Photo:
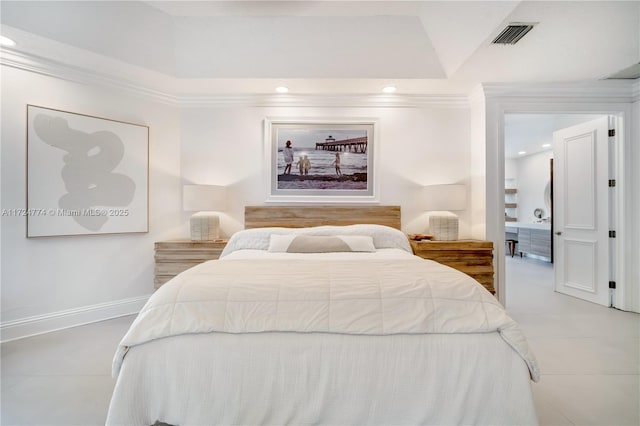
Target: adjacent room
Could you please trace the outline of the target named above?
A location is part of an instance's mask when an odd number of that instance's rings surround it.
[[[564,196],[568,172],[562,145],[559,140],[566,131],[581,134],[586,131],[582,127],[597,121],[609,123],[609,117],[595,114],[510,114],[505,116],[505,241],[508,254],[511,258],[518,256],[524,261],[535,260],[547,263],[554,270],[554,282],[560,284],[562,280],[555,273],[564,271],[566,260],[562,252],[563,248],[562,230],[564,226],[565,212],[573,207],[565,205],[570,201],[578,211],[587,210],[587,206],[579,205],[580,199]],[[616,209],[616,195],[607,181],[607,185],[600,185],[593,196],[605,209],[599,213],[606,226],[611,222],[608,215]],[[614,149],[609,149],[597,159],[602,163],[603,173],[614,175],[615,153]],[[614,256],[614,244],[609,251],[608,231],[605,237],[606,254],[598,257],[607,261]],[[582,187],[570,192],[586,193],[584,180],[577,179]],[[610,307],[611,301],[606,297],[599,302]],[[598,269],[609,271],[609,264],[603,264]],[[558,285],[555,290],[563,293],[567,291]],[[561,163],[554,162],[559,155]],[[560,218],[555,217],[556,213],[562,214]],[[609,281],[608,275],[602,281]]]
[[[1,1],[0,6],[0,281],[1,425],[438,424],[640,425],[640,120],[640,1]]]

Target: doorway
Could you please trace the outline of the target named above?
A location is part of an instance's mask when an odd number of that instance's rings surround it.
[[[558,241],[558,237],[552,233],[554,221],[553,188],[553,141],[555,132],[608,116],[599,114],[531,113],[504,113],[504,164],[505,242],[508,246],[505,250],[506,303],[508,306],[510,295],[517,297],[516,293],[508,291],[514,280],[518,280],[518,273],[526,273],[528,265],[536,264],[538,268],[550,270],[544,277],[553,281],[556,273],[564,267],[564,256],[554,256],[554,248]],[[554,281],[544,286],[548,291],[548,298],[553,297]],[[561,260],[560,266],[553,261],[557,259]]]

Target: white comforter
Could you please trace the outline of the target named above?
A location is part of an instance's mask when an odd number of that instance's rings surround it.
[[[536,363],[519,328],[492,295],[470,277],[451,268],[407,254],[399,255],[393,259],[352,255],[346,260],[335,254],[300,257],[293,261],[288,257],[243,259],[226,256],[223,260],[206,262],[181,274],[160,288],[147,303],[120,344],[114,360],[113,372],[116,377],[129,349],[158,339],[188,334],[217,332],[226,333],[288,332],[363,335],[486,333],[497,332],[526,362],[532,379],[538,381],[539,374]]]
[[[529,377],[538,380],[538,368],[517,325],[508,317],[493,296],[471,278],[451,268],[412,256],[403,233],[357,226],[340,229],[339,233],[375,235],[376,253],[280,254],[266,252],[269,233],[289,231],[250,230],[234,235],[221,260],[206,263],[185,272],[160,288],[145,306],[116,351],[113,370],[117,380],[106,425],[150,425],[158,421],[183,425],[315,425],[444,425],[457,424],[514,425],[537,424]],[[300,231],[322,236],[336,231],[324,227]]]

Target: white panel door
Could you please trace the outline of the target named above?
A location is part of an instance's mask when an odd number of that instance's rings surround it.
[[[609,257],[608,160],[608,116],[592,121],[560,130],[554,133],[554,179],[553,192],[554,220],[554,275],[556,291],[609,307]]]

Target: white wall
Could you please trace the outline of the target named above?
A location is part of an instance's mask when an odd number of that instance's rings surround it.
[[[420,107],[315,107],[313,97],[305,107],[303,100],[294,107],[223,106],[209,107],[169,106],[122,89],[94,84],[81,84],[3,65],[2,84],[1,208],[24,208],[26,197],[26,105],[31,104],[145,125],[150,127],[150,233],[144,234],[25,238],[26,218],[3,216],[0,229],[2,293],[1,316],[3,340],[100,319],[137,310],[153,290],[154,241],[188,237],[188,213],[182,212],[182,185],[186,183],[208,183],[229,186],[229,207],[222,219],[223,234],[229,235],[243,227],[244,205],[263,205],[267,195],[263,127],[265,117],[362,117],[379,119],[379,147],[376,173],[380,183],[380,203],[402,205],[404,232],[423,232],[427,231],[427,214],[419,204],[423,185],[446,183],[470,183],[470,146],[469,109],[464,104]],[[470,237],[470,213],[459,212],[461,238]]]
[[[276,107],[195,108],[184,109],[182,113],[182,166],[184,183],[229,185],[229,207],[221,222],[222,232],[227,235],[243,228],[244,205],[263,205],[267,196],[263,127],[265,117],[312,118],[338,117],[343,118],[355,117],[377,118],[379,137],[377,176],[380,182],[380,203],[384,205],[401,205],[403,230],[407,232],[427,232],[428,220],[426,213],[420,206],[420,193],[422,186],[430,184],[470,183],[470,133],[468,108],[427,107],[423,108],[392,108],[376,107],[362,108],[334,107],[330,108],[309,106],[304,108]],[[471,235],[469,211],[457,212],[460,219],[460,235],[463,239]]]
[[[631,140],[628,142],[630,155],[630,166],[627,176],[630,176],[630,184],[633,192],[637,195],[630,199],[629,207],[627,205],[628,216],[632,225],[630,227],[630,236],[627,240],[629,259],[627,265],[629,281],[636,283],[640,283],[640,228],[638,218],[640,218],[640,175],[640,135],[640,101],[636,101],[632,106],[631,135]],[[626,305],[625,309],[640,313],[640,285],[627,286]],[[640,83],[636,83],[636,90],[640,93]]]
[[[505,159],[505,183],[509,181],[513,181],[515,185],[517,183],[516,178],[517,180],[517,161],[514,159],[509,158],[511,159]]]
[[[65,313],[72,317],[86,307],[93,307],[105,314],[109,311],[117,312],[120,301],[129,309],[136,308],[153,289],[153,245],[156,240],[178,236],[181,231],[181,199],[179,115],[176,109],[134,96],[114,88],[99,88],[55,78],[10,67],[3,65],[1,86],[2,110],[1,209],[26,208],[26,105],[31,104],[146,125],[150,127],[149,155],[150,163],[149,189],[150,233],[144,234],[25,238],[26,217],[3,216],[1,221],[2,267],[2,294],[1,315],[4,339],[12,338],[11,326],[25,326],[32,319],[41,319],[55,313]],[[91,320],[84,311],[84,320]]]
[[[518,222],[533,223],[536,219],[533,213],[536,208],[542,208],[545,212],[543,217],[549,217],[550,213],[549,208],[545,202],[544,196],[545,188],[550,179],[550,159],[554,157],[551,150],[519,158],[515,160],[517,173],[516,180],[518,186],[517,201],[518,206],[517,211]]]
[[[470,168],[471,174],[471,209],[470,213],[472,222],[471,237],[475,239],[479,239],[484,240],[486,235],[486,168],[487,164],[486,141],[486,123],[485,119],[486,111],[484,94],[482,88],[477,88],[475,93],[471,96],[470,126],[471,134],[470,138],[471,142],[471,150],[470,154],[471,158]]]

